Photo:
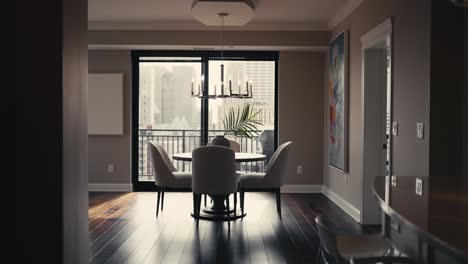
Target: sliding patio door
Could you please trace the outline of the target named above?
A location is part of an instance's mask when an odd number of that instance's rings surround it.
[[[249,99],[236,99],[232,98],[216,99],[204,99],[191,96],[191,84],[199,82],[203,75],[205,79],[204,86],[211,87],[220,82],[220,67],[221,61],[218,57],[218,52],[172,51],[132,51],[132,73],[133,83],[132,96],[133,100],[132,129],[132,179],[134,191],[154,190],[154,174],[151,164],[147,144],[150,140],[161,144],[171,158],[173,154],[183,152],[190,152],[195,148],[205,144],[214,136],[223,132],[222,121],[225,111],[232,107],[241,107],[248,102],[257,110],[261,110],[258,117],[264,125],[258,127],[258,137],[251,139],[240,137],[231,137],[241,144],[241,152],[265,153],[269,158],[276,147],[277,124],[276,111],[277,100],[276,96],[277,82],[277,52],[225,52],[224,64],[226,70],[225,75],[226,79],[230,76],[234,79],[244,82],[253,81],[253,97]],[[262,162],[241,164],[244,171],[261,171],[266,164]],[[173,161],[176,168],[181,171],[191,171],[191,162]]]

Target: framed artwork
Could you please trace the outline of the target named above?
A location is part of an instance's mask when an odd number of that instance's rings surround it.
[[[346,173],[348,164],[347,160],[348,144],[348,104],[348,65],[347,32],[345,31],[333,38],[329,44],[329,56],[328,60],[329,70],[329,79],[328,83],[329,87],[329,126],[328,149],[328,155],[329,165]]]

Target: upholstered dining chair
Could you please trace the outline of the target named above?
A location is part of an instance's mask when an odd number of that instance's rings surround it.
[[[270,161],[265,169],[263,173],[241,173],[240,190],[240,202],[241,206],[242,214],[244,213],[244,195],[246,189],[274,189],[276,193],[277,211],[281,218],[281,199],[280,188],[284,183],[284,179],[286,176],[287,163],[290,149],[292,145],[291,141],[281,144],[273,155]]]
[[[320,242],[320,246],[316,261],[318,264],[320,257],[326,263],[338,263],[336,264],[347,263],[416,263],[413,259],[407,257],[394,255],[395,249],[387,240],[383,235],[359,235],[361,236],[336,235],[324,225],[322,216],[318,215],[315,219],[316,223]]]
[[[194,197],[194,213],[198,225],[200,213],[201,201],[201,195],[206,194],[213,197],[216,196],[224,198],[226,202],[227,210],[226,214],[229,214],[229,195],[235,193],[237,189],[239,176],[236,172],[235,167],[235,155],[233,150],[226,147],[214,145],[209,145],[196,148],[192,152],[192,189]],[[228,224],[230,227],[230,223],[228,219]]]
[[[241,147],[240,143],[236,141],[231,139],[227,139],[229,142],[229,148],[233,150],[235,152],[239,152],[241,151]],[[236,170],[240,175],[241,168],[241,164],[236,162]],[[238,207],[237,206],[237,191],[234,195],[234,208]],[[206,207],[206,194],[204,197],[205,205]],[[208,144],[212,145],[216,145],[217,144],[211,142]]]
[[[156,217],[159,213],[159,207],[163,212],[164,196],[165,188],[191,188],[192,178],[192,174],[189,172],[178,172],[172,163],[169,157],[163,147],[159,144],[153,141],[149,141],[147,146],[150,154],[151,165],[153,170],[155,180],[155,184],[158,192],[157,198]]]

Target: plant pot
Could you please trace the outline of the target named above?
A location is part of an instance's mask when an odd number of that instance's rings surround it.
[[[228,139],[227,139],[222,135],[217,135],[217,136],[213,138],[210,142],[211,145],[215,145],[227,147],[229,148],[230,147],[230,143]]]

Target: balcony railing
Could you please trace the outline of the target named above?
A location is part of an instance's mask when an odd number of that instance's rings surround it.
[[[186,152],[190,152],[200,145],[201,130],[160,129],[139,129],[139,141],[138,145],[139,149],[139,158],[138,162],[139,178],[140,181],[150,181],[154,180],[153,172],[151,166],[147,144],[148,141],[154,141],[162,145],[176,168],[180,171],[191,171],[191,163],[182,161],[172,161],[172,155],[176,153]],[[241,152],[258,153],[262,153],[262,146],[257,137],[253,139],[242,137],[233,137],[232,139],[238,142],[241,147]],[[241,170],[248,172],[256,172],[263,171],[264,165],[264,161],[259,162],[245,162],[241,163]],[[208,135],[210,140],[217,135],[223,134],[223,130],[210,130]]]

